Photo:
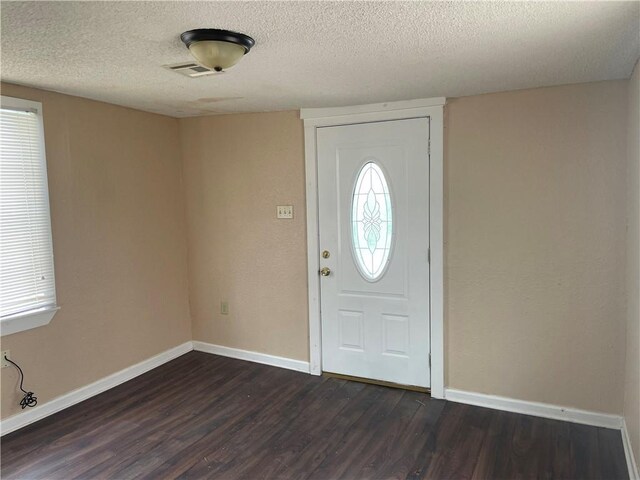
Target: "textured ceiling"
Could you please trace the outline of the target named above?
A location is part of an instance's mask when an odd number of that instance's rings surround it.
[[[440,96],[451,97],[543,86],[625,78],[629,76],[639,53],[640,2],[226,2],[1,2],[1,80],[81,96],[173,116],[337,106]],[[192,60],[178,37],[182,31],[204,27],[236,30],[253,36],[258,44],[239,64],[222,75],[190,78],[162,69],[162,65]]]

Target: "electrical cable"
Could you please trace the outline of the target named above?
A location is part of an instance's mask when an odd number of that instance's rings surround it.
[[[22,370],[19,365],[14,362],[5,355],[4,359],[12,364],[17,368],[20,373],[21,377],[20,384],[20,390],[25,394],[23,398],[20,402],[21,409],[25,409],[27,407],[33,407],[37,405],[37,397],[34,396],[34,392],[28,392],[23,388],[24,374]]]

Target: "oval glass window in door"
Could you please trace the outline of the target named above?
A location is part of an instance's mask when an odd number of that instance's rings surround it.
[[[375,281],[381,278],[385,271],[389,261],[393,236],[393,214],[391,194],[386,178],[381,168],[375,162],[371,161],[363,165],[357,176],[353,192],[351,214],[351,234],[354,259],[362,276],[368,281]]]

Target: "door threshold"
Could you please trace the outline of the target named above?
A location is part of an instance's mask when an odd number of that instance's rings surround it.
[[[430,388],[401,384],[379,380],[340,374],[323,371],[321,376],[340,379],[357,382],[394,388],[430,394]]]

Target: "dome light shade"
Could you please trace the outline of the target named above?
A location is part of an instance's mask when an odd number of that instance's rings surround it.
[[[198,63],[207,68],[220,72],[233,66],[255,45],[255,41],[249,36],[243,34],[225,30],[211,29],[198,29],[185,32],[181,35],[181,39],[185,44]]]
[[[207,68],[219,71],[225,70],[236,64],[244,55],[246,51],[242,46],[226,42],[214,41],[201,41],[192,43],[189,47],[190,52],[199,64]]]

